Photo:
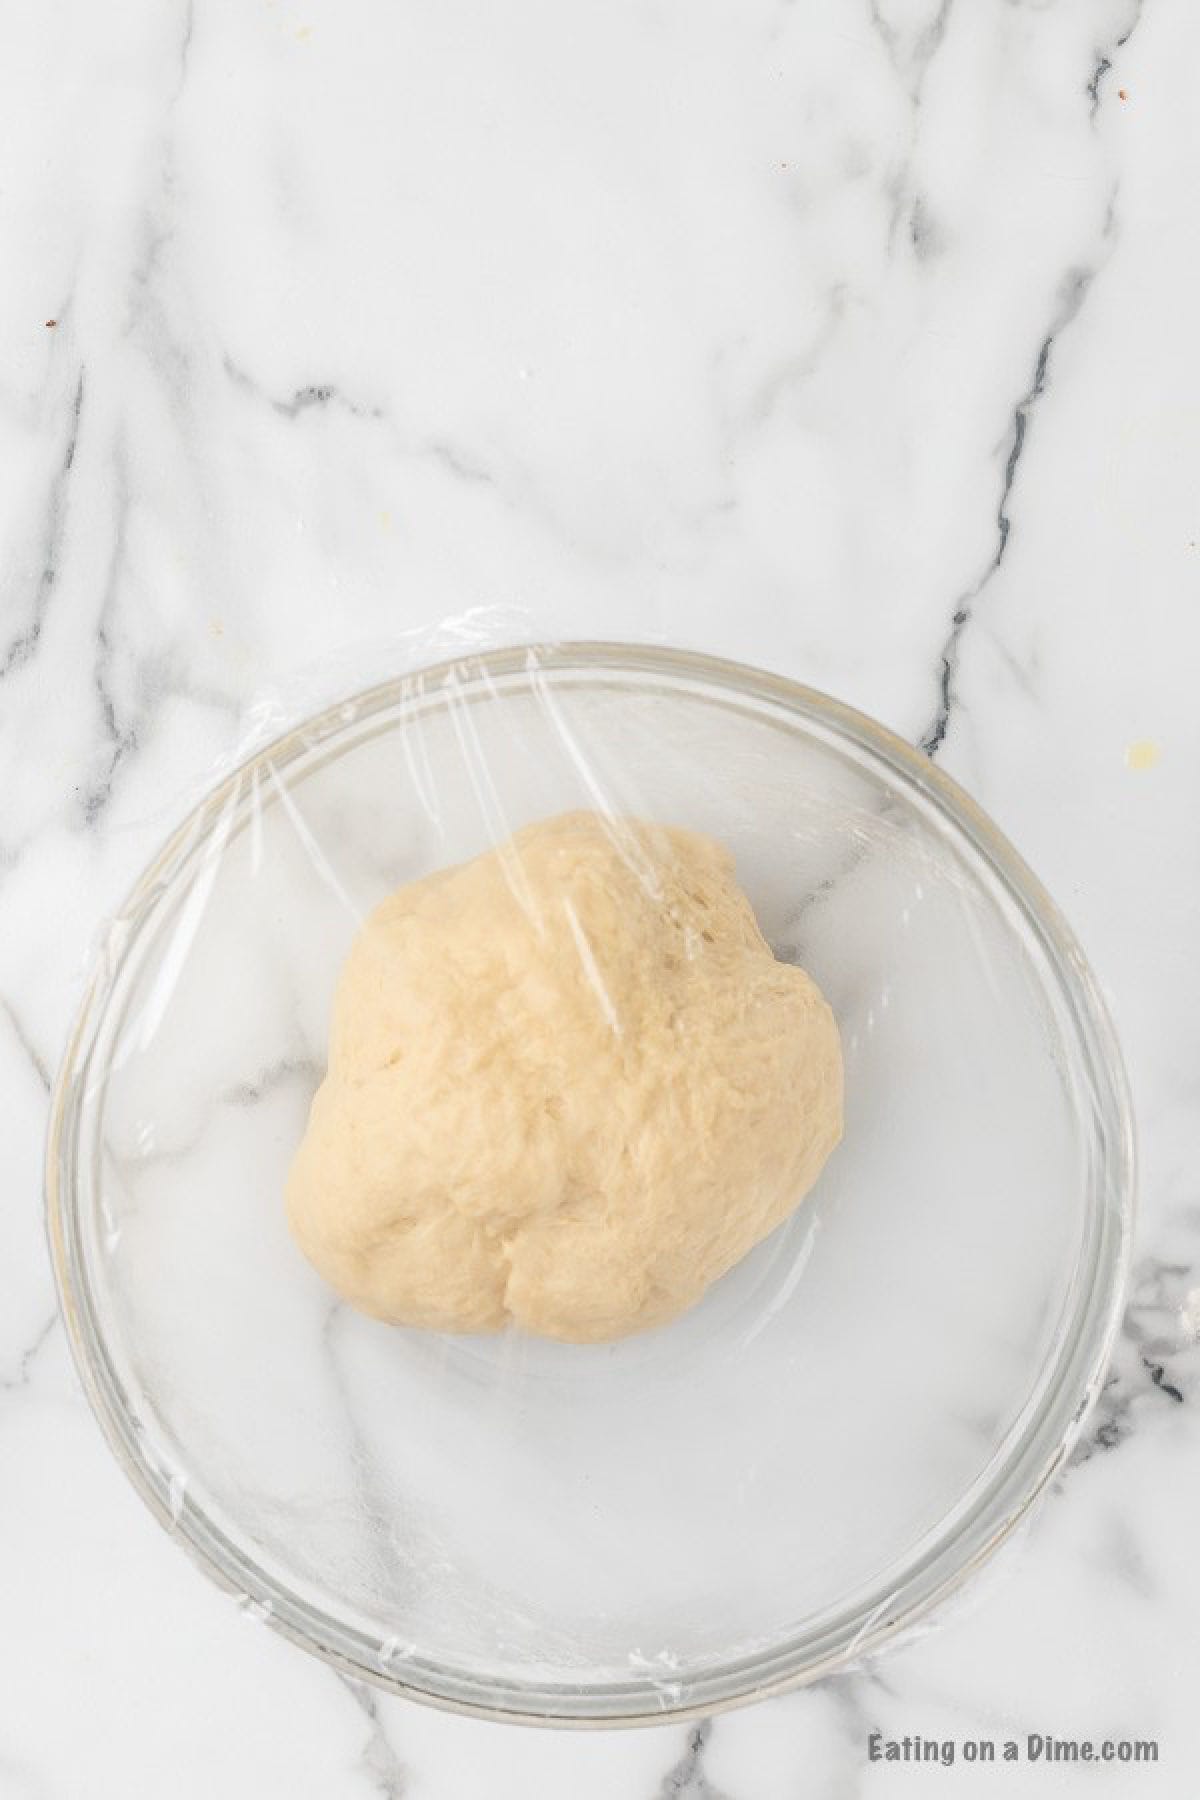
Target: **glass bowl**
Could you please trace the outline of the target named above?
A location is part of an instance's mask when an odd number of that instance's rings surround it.
[[[873,1648],[958,1583],[1008,1532],[1063,1460],[1100,1382],[1120,1309],[1132,1212],[1132,1131],[1121,1060],[1093,978],[1055,907],[995,828],[939,769],[864,716],[788,681],[700,656],[647,647],[576,644],[474,655],[376,688],[294,730],[225,779],[164,847],[112,924],[57,1082],[48,1159],[48,1222],[63,1311],[86,1391],[119,1460],[162,1523],[249,1609],[328,1662],[408,1695],[499,1718],[630,1723],[699,1712],[785,1688]],[[838,1015],[846,1060],[846,1136],[808,1201],[689,1313],[666,1328],[602,1347],[429,1334],[379,1325],[337,1303],[288,1238],[281,1189],[322,1066],[331,989],[357,923],[394,885],[479,852],[528,820],[585,805],[704,829],[727,843],[775,952],[811,969]]]

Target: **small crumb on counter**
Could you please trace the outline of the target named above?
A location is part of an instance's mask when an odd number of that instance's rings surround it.
[[[1118,98],[1123,102],[1128,100],[1128,91],[1123,87],[1118,89]]]
[[[1125,763],[1129,769],[1139,772],[1147,771],[1157,765],[1161,757],[1161,747],[1151,739],[1140,739],[1127,745],[1125,751]]]
[[[45,321],[45,329],[52,329],[56,328],[58,323],[57,319],[52,318]]]

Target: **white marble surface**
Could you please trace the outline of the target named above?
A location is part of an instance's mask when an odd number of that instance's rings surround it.
[[[752,1800],[981,1792],[1192,1796],[1200,1763],[1200,1563],[1195,1520],[1200,1478],[1200,1192],[1195,1175],[1200,613],[1200,416],[1195,399],[1199,15],[1185,0],[642,0],[614,5],[195,0],[104,8],[69,0],[0,17],[0,559],[0,1079],[5,1105],[0,1243],[0,1793],[4,1800],[554,1796]],[[699,1728],[567,1736],[464,1722],[351,1687],[232,1608],[155,1527],[105,1450],[71,1373],[54,1311],[38,1201],[46,1094],[99,922],[265,695],[327,691],[365,646],[477,604],[525,608],[550,633],[658,637],[770,665],[841,694],[932,749],[990,808],[1069,912],[1110,994],[1127,1051],[1142,1131],[1143,1195],[1134,1290],[1108,1393],[1074,1465],[1027,1531],[933,1629],[860,1671]],[[1156,1769],[934,1769],[868,1763],[867,1733],[1157,1737]]]

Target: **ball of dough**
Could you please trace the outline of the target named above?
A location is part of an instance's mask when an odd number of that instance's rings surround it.
[[[842,1133],[842,1066],[836,1021],[811,977],[773,958],[723,847],[699,834],[578,812],[529,826],[493,852],[400,889],[373,912],[354,943],[336,993],[327,1073],[288,1178],[290,1228],[311,1262],[352,1305],[387,1321],[453,1332],[491,1332],[506,1326],[577,1343],[615,1339],[677,1316],[789,1214],[811,1186]]]

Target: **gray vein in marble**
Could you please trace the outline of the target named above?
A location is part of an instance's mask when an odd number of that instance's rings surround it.
[[[1085,90],[1090,100],[1090,117],[1094,122],[1101,102],[1100,89],[1104,77],[1112,68],[1111,58],[1101,55]]]
[[[926,18],[909,31],[895,25],[886,16],[882,0],[869,0],[869,20],[881,44],[891,70],[905,89],[910,104],[907,152],[886,185],[892,204],[887,233],[889,251],[894,245],[901,221],[908,215],[910,243],[919,262],[930,259],[941,247],[941,236],[928,214],[928,206],[920,194],[912,194],[910,173],[919,135],[923,90],[932,62],[945,39],[954,0],[936,0]]]
[[[194,0],[185,0],[183,11],[183,27],[178,55],[178,79],[174,100],[178,100],[187,79],[195,25]]]
[[[223,358],[224,371],[232,384],[279,416],[291,421],[310,410],[337,409],[351,417],[385,427],[398,455],[434,463],[459,482],[490,491],[506,508],[520,507],[522,518],[535,523],[575,554],[585,548],[576,531],[564,523],[553,505],[510,467],[507,482],[473,453],[440,437],[408,436],[387,407],[352,399],[332,383],[309,383],[295,390],[287,400],[273,395],[227,354]],[[804,356],[793,360],[767,382],[748,410],[757,423],[768,416],[780,394],[809,375],[843,317],[841,284],[831,295],[831,312]],[[641,552],[593,542],[586,547],[592,561],[609,569],[636,565]],[[681,516],[694,528],[734,510],[736,503],[726,495],[716,501],[682,512]]]
[[[170,659],[143,658],[136,669],[139,703],[129,724],[119,726],[115,706],[108,690],[105,672],[111,657],[111,635],[99,630],[96,635],[98,653],[94,678],[108,749],[108,763],[96,780],[79,791],[78,801],[85,825],[93,826],[112,800],[116,778],[148,734],[156,712],[171,698],[178,698],[223,715],[237,724],[243,714],[237,698],[217,687],[196,682],[178,673]]]
[[[12,1033],[31,1066],[41,1086],[48,1095],[52,1087],[52,1078],[48,1067],[35,1046],[26,1027],[7,996],[0,994],[0,1010],[8,1020]]]
[[[157,196],[145,205],[141,225],[141,255],[130,272],[129,327],[143,325],[156,353],[156,369],[163,378],[163,396],[172,403],[177,417],[190,419],[192,355],[187,343],[171,328],[167,308],[157,290],[156,276],[160,273],[165,251],[176,232],[171,208],[176,196],[177,177],[174,117],[187,82],[195,33],[194,0],[183,0],[181,31],[176,57],[177,77],[167,97],[158,139],[161,157]]]
[[[703,1766],[703,1756],[712,1733],[713,1720],[705,1720],[688,1729],[685,1753],[664,1776],[658,1790],[657,1800],[726,1800],[723,1791],[715,1788],[708,1778]]]
[[[106,753],[107,765],[94,781],[80,792],[80,804],[85,823],[93,825],[111,796],[113,781],[122,761],[137,744],[136,728],[119,726],[110,682],[112,647],[109,627],[126,553],[126,528],[130,502],[128,477],[124,455],[119,446],[113,460],[115,495],[113,548],[94,636],[96,651],[93,667],[93,684],[99,707],[102,726],[108,746]]]
[[[886,18],[882,0],[869,0],[868,11],[870,22],[881,42],[892,70],[905,85],[914,108],[920,106],[922,89],[934,56],[944,40],[954,0],[935,0],[927,17],[912,30],[906,31]]]
[[[1195,1273],[1190,1265],[1150,1258],[1139,1263],[1114,1355],[1091,1424],[1072,1455],[1072,1465],[1082,1464],[1099,1452],[1113,1450],[1134,1432],[1140,1419],[1157,1409],[1165,1420],[1168,1411],[1181,1417],[1200,1362],[1200,1349],[1184,1330],[1181,1315],[1183,1297]]]
[[[839,1712],[846,1749],[839,1786],[827,1796],[827,1800],[855,1800],[862,1791],[861,1769],[864,1749],[871,1731],[878,1728],[878,1719],[867,1695],[870,1690],[892,1700],[892,1691],[884,1677],[875,1668],[859,1666],[831,1677],[821,1687]]]
[[[978,579],[958,600],[939,656],[938,707],[920,742],[920,749],[934,757],[943,743],[956,697],[955,686],[963,632],[971,621],[977,603],[1002,564],[1012,526],[1008,508],[1032,413],[1044,390],[1050,358],[1056,339],[1077,315],[1098,268],[1072,270],[1067,276],[1057,311],[1037,353],[1031,383],[1014,408],[1000,498],[996,514],[996,535],[991,559]],[[1112,58],[1101,52],[1085,90],[1091,100],[1093,118],[1098,106],[1103,76],[1112,65]],[[1136,0],[1125,26],[1114,42],[1113,53],[1128,43],[1141,18],[1143,0]],[[1114,229],[1116,186],[1110,191],[1101,237],[1111,244]]]
[[[1142,1365],[1148,1373],[1154,1386],[1166,1397],[1180,1404],[1184,1402],[1183,1392],[1172,1382],[1168,1380],[1164,1365],[1143,1354],[1141,1358]]]
[[[1182,1323],[1182,1304],[1187,1285],[1195,1279],[1193,1266],[1146,1257],[1138,1266],[1122,1327],[1122,1338],[1136,1350],[1141,1365],[1155,1388],[1166,1398],[1182,1404],[1190,1375],[1194,1376],[1198,1348],[1187,1340]]]
[[[307,384],[295,390],[289,399],[281,399],[271,394],[247,371],[226,354],[223,359],[224,372],[234,385],[269,408],[280,417],[293,421],[309,411],[331,409],[339,410],[354,418],[386,426],[392,434],[397,450],[403,455],[428,457],[457,479],[473,485],[497,487],[495,476],[478,460],[444,439],[432,439],[424,444],[403,439],[386,407],[351,398],[333,383],[321,382]]]
[[[1094,124],[1102,101],[1101,89],[1106,75],[1112,70],[1115,53],[1127,44],[1141,19],[1143,0],[1135,0],[1126,27],[1115,39],[1109,52],[1099,51],[1094,69],[1085,89],[1090,102],[1089,117]]]
[[[1196,1263],[1145,1257],[1138,1265],[1129,1304],[1127,1331],[1141,1333],[1137,1341],[1150,1353],[1169,1356],[1195,1346],[1196,1333],[1183,1319],[1191,1285],[1196,1281]]]
[[[929,214],[927,204],[919,192],[913,200],[909,215],[909,237],[914,255],[919,263],[929,260],[941,251],[944,241],[943,233]]]
[[[1077,315],[1097,270],[1073,270],[1067,277],[1055,315],[1038,349],[1029,385],[1014,406],[1000,493],[995,516],[995,537],[990,559],[981,574],[956,602],[949,630],[939,653],[938,706],[933,718],[918,742],[921,751],[933,758],[945,739],[956,700],[956,682],[963,633],[974,617],[978,603],[1002,565],[1013,524],[1009,508],[1032,414],[1045,389],[1051,355],[1057,339]]]
[[[208,1133],[220,1120],[222,1106],[246,1108],[263,1100],[290,1081],[303,1081],[311,1093],[324,1072],[323,1067],[303,1052],[293,1056],[283,1056],[252,1078],[208,1095],[199,1120],[183,1141],[165,1145],[153,1144],[127,1154],[108,1148],[105,1153],[113,1168],[133,1193],[142,1177],[157,1167],[173,1167],[195,1154]]]
[[[237,387],[267,405],[279,416],[293,421],[307,411],[331,408],[342,410],[356,418],[386,422],[387,415],[383,408],[356,401],[344,394],[335,384],[323,382],[310,383],[296,389],[288,399],[282,400],[270,394],[244,369],[227,354],[223,358],[223,368],[228,379]]]
[[[346,1675],[338,1674],[338,1679],[368,1722],[369,1736],[361,1758],[361,1766],[375,1791],[386,1800],[403,1800],[407,1787],[404,1771],[382,1721],[378,1699],[368,1686]]]
[[[167,309],[159,293],[157,280],[166,248],[174,233],[169,217],[147,204],[141,224],[141,250],[129,276],[129,330],[141,329],[154,349],[154,362],[164,398],[169,401],[177,417],[186,413],[190,394],[193,356],[186,343],[171,329]],[[169,139],[163,149],[162,181],[163,195],[169,201],[173,195],[174,181],[172,148]]]
[[[283,1057],[266,1069],[254,1081],[237,1084],[223,1091],[220,1096],[221,1103],[244,1107],[260,1102],[267,1094],[292,1081],[302,1080],[313,1090],[324,1075],[324,1067],[310,1056]]]
[[[171,222],[148,204],[143,220],[141,257],[132,271],[131,323],[150,316],[164,354],[160,364],[165,375],[173,366],[178,377],[172,397],[181,404],[186,391],[183,379],[190,369],[191,359],[183,345],[167,329],[165,309],[153,292],[153,280],[159,269],[165,247],[174,235]],[[175,186],[175,162],[172,132],[173,118],[187,82],[195,29],[194,0],[183,0],[181,31],[176,57],[177,74],[174,85],[167,96],[160,135],[162,156],[160,183],[163,198],[172,199]]]
[[[29,661],[36,652],[56,579],[58,560],[66,517],[69,483],[78,445],[84,397],[84,374],[81,368],[77,378],[66,430],[64,446],[47,495],[41,539],[40,569],[35,583],[27,622],[0,653],[0,680]]]
[[[95,632],[96,656],[93,671],[93,681],[100,709],[102,726],[110,747],[107,753],[107,765],[94,783],[81,793],[80,801],[85,823],[92,825],[112,796],[113,782],[123,760],[137,745],[136,729],[119,727],[113,696],[108,685],[108,672],[111,664],[112,650],[108,633],[101,625]]]
[[[1114,1362],[1105,1378],[1089,1430],[1076,1446],[1071,1456],[1069,1467],[1082,1466],[1096,1454],[1112,1451],[1129,1435],[1132,1428],[1130,1418],[1133,1396],[1119,1374]]]
[[[495,486],[495,477],[480,464],[472,461],[451,445],[442,441],[431,441],[427,447],[427,453],[457,477],[470,483]]]
[[[782,400],[809,379],[830,348],[848,314],[849,290],[845,282],[837,282],[828,290],[818,326],[804,349],[785,358],[760,382],[746,409],[746,417],[754,424],[761,425],[771,418]],[[728,465],[736,460],[736,424],[722,416],[720,421],[723,433],[722,462]],[[732,511],[736,503],[722,497],[705,510],[719,516]],[[713,360],[715,373],[719,376],[723,353],[720,348]]]
[[[93,827],[111,800],[117,775],[149,734],[157,711],[171,697],[182,698],[238,721],[242,713],[236,697],[188,676],[186,646],[181,644],[173,655],[132,656],[134,701],[128,717],[122,720],[114,692],[113,665],[117,642],[132,643],[134,634],[122,633],[115,614],[127,561],[127,526],[132,502],[125,451],[119,441],[113,455],[113,548],[93,639],[95,645],[93,684],[100,716],[102,743],[98,748],[101,764],[91,781],[78,789],[78,802],[85,825]]]
[[[56,1309],[43,1324],[33,1340],[19,1355],[14,1373],[10,1375],[0,1375],[0,1392],[13,1392],[30,1386],[33,1367],[41,1351],[50,1338],[58,1322],[58,1314]]]
[[[1145,1598],[1154,1598],[1157,1588],[1150,1566],[1142,1550],[1137,1533],[1128,1519],[1119,1512],[1114,1512],[1107,1522],[1106,1541],[1100,1566],[1103,1576],[1114,1572],[1135,1592]]]

